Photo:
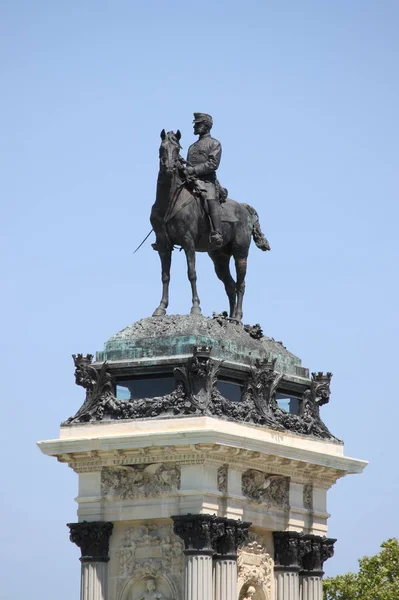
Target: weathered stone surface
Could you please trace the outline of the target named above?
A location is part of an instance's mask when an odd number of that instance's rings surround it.
[[[149,358],[156,358],[191,354],[193,346],[210,345],[213,349],[213,356],[218,359],[235,361],[251,365],[255,359],[263,359],[267,356],[276,359],[276,369],[281,372],[304,377],[308,376],[307,369],[302,368],[300,359],[286,349],[282,344],[266,336],[256,339],[240,324],[228,319],[214,319],[198,315],[168,315],[161,318],[157,317],[144,318],[118,332],[106,341],[103,352],[97,352],[97,361],[115,361],[128,359]]]

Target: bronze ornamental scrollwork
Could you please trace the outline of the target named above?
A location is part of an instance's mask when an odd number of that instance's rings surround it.
[[[204,415],[220,417],[238,422],[255,424],[281,431],[286,431],[328,439],[336,439],[329,431],[320,418],[320,407],[329,401],[330,391],[331,373],[313,373],[312,378],[300,401],[299,414],[291,414],[279,408],[276,398],[276,393],[284,375],[276,371],[276,358],[256,359],[250,368],[243,389],[242,402],[233,402],[223,397],[217,388],[218,378],[224,361],[212,358],[212,347],[205,345],[192,347],[192,353],[185,365],[175,367],[174,372],[176,386],[174,391],[161,397],[145,398],[123,401],[115,397],[113,379],[109,366],[106,362],[96,365],[92,363],[92,355],[73,355],[76,383],[86,389],[86,400],[75,416],[67,420],[64,425],[77,423],[110,420],[165,417],[169,416]]]

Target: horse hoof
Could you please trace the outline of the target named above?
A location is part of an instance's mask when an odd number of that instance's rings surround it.
[[[152,316],[155,317],[160,316],[164,316],[166,313],[166,309],[161,307],[159,307],[154,311]]]
[[[191,309],[190,314],[193,315],[201,315],[201,308],[198,306],[193,306]]]

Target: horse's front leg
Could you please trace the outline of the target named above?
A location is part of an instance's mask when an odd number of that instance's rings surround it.
[[[188,274],[188,278],[190,282],[192,290],[192,306],[190,314],[195,315],[201,314],[200,301],[198,295],[196,282],[197,278],[195,264],[195,248],[193,243],[189,245],[184,247],[187,262]]]
[[[169,303],[169,287],[170,277],[171,259],[172,249],[163,249],[158,251],[160,257],[162,270],[162,280],[163,288],[161,301],[159,305],[155,311],[154,310],[153,316],[164,316]]]

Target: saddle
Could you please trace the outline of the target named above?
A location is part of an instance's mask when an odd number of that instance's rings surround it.
[[[200,195],[203,200],[206,200],[206,190],[201,181],[202,180],[194,179],[191,186],[189,184],[189,187],[193,193]],[[220,204],[226,202],[228,194],[228,190],[222,186],[217,178],[215,184],[217,196]]]

